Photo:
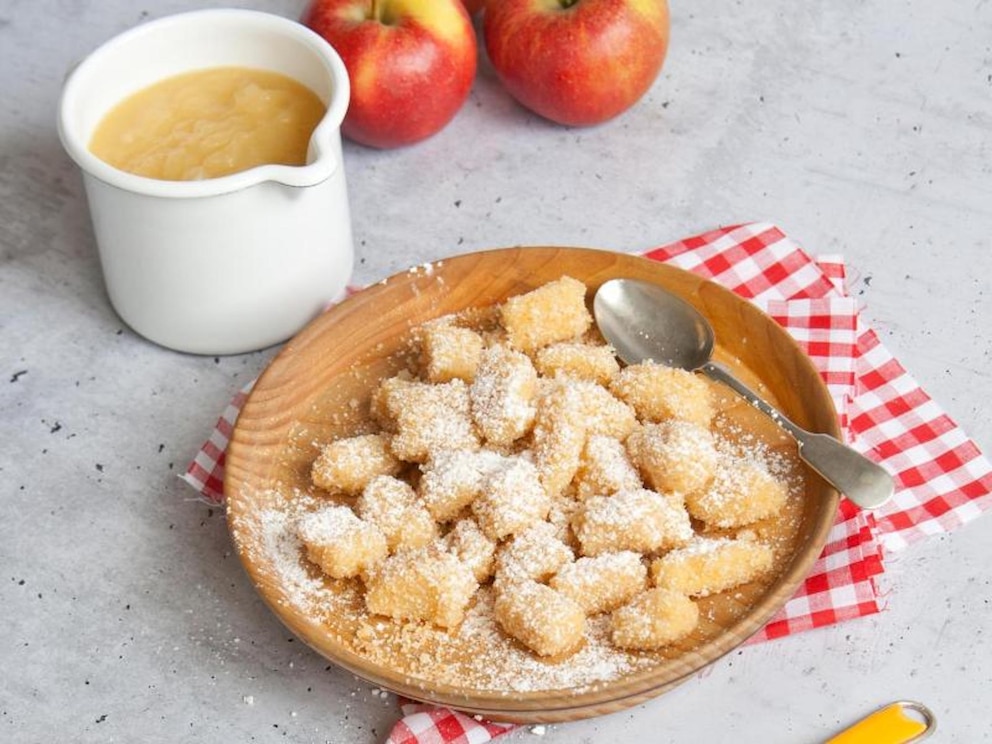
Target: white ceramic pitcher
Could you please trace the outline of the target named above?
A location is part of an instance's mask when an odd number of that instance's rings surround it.
[[[318,35],[290,19],[256,11],[221,9],[178,14],[141,25],[107,42],[79,64],[66,81],[60,106],[59,131],[65,149],[81,169],[108,294],[119,316],[138,333],[166,347],[201,354],[230,354],[262,348],[289,338],[331,301],[343,296],[353,268],[353,243],[339,129],[350,99],[348,74],[338,54]],[[196,181],[165,181],[138,176],[113,168],[88,150],[91,135],[109,109],[128,96],[164,78],[197,69],[218,66],[255,67],[288,75],[315,91],[328,108],[312,136],[305,166],[265,165],[221,177]]]

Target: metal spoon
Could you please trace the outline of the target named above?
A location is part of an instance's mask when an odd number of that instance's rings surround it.
[[[714,338],[712,326],[693,306],[657,285],[631,279],[613,279],[603,284],[594,297],[594,313],[599,329],[625,363],[634,364],[649,360],[689,370],[697,370],[727,385],[757,408],[768,415],[797,440],[799,456],[826,481],[859,507],[870,509],[879,507],[892,497],[894,489],[893,479],[883,468],[828,434],[808,432],[797,425],[751,390],[725,367],[711,360]]]

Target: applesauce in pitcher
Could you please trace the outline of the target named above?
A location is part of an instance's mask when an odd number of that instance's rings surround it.
[[[125,98],[107,113],[97,127],[88,147],[96,156],[120,170],[159,180],[194,180],[215,178],[265,164],[305,165],[310,137],[324,114],[327,107],[315,93],[301,83],[281,73],[245,67],[217,67],[198,70],[166,78]]]

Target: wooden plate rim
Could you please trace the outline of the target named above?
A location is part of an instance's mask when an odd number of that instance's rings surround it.
[[[496,721],[570,720],[620,709],[640,702],[673,687],[730,652],[759,630],[793,594],[819,556],[835,516],[840,495],[824,483],[820,493],[830,506],[819,511],[805,542],[809,549],[798,551],[790,564],[748,613],[717,636],[683,656],[597,686],[587,686],[574,693],[567,690],[503,694],[496,692],[466,691],[452,685],[421,685],[371,663],[321,634],[321,627],[287,611],[277,598],[264,591],[260,570],[236,534],[235,525],[245,507],[240,495],[247,484],[238,481],[241,465],[259,445],[246,441],[245,424],[257,416],[256,407],[269,406],[285,384],[280,377],[283,368],[295,355],[308,353],[359,302],[371,302],[445,270],[453,262],[476,262],[481,263],[515,261],[522,250],[551,264],[562,251],[608,262],[585,280],[592,293],[605,279],[628,275],[651,278],[670,289],[671,280],[697,288],[696,295],[684,297],[705,312],[698,296],[710,294],[739,307],[741,311],[767,326],[767,332],[781,336],[776,342],[791,349],[795,361],[813,384],[816,398],[809,408],[834,411],[831,397],[810,359],[786,331],[752,303],[716,283],[685,270],[639,256],[595,248],[562,246],[513,246],[458,255],[398,273],[355,294],[313,320],[276,355],[257,380],[245,402],[231,436],[226,458],[225,492],[229,527],[240,560],[255,587],[278,619],[324,657],[369,682],[408,697],[489,716]],[[824,430],[837,437],[840,433],[835,411]],[[293,421],[280,421],[282,435],[288,433]],[[279,451],[274,439],[264,446]]]

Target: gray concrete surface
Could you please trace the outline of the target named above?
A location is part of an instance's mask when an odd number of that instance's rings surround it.
[[[640,105],[612,123],[586,130],[557,128],[523,111],[501,90],[484,61],[470,100],[447,130],[421,145],[391,153],[345,147],[358,252],[357,283],[369,283],[412,265],[479,248],[516,244],[572,244],[635,251],[736,220],[774,220],[812,253],[844,253],[853,270],[853,290],[866,306],[866,317],[905,366],[987,452],[992,444],[992,284],[992,4],[979,0],[836,0],[832,2],[673,0],[673,44],[662,76]],[[78,174],[59,146],[54,125],[59,86],[68,67],[108,37],[147,18],[219,3],[188,0],[4,0],[0,5],[0,619],[0,742],[202,741],[379,742],[397,715],[395,700],[329,665],[286,632],[257,597],[231,550],[222,512],[199,503],[177,477],[234,391],[261,371],[275,350],[224,358],[186,356],[155,347],[128,331],[107,303]],[[883,584],[888,609],[880,615],[735,652],[701,677],[648,704],[602,719],[549,727],[542,740],[551,743],[607,741],[813,743],[888,700],[909,697],[929,703],[941,720],[937,742],[989,741],[992,659],[989,631],[991,517],[958,532],[930,540],[891,558]],[[297,17],[302,2],[251,0],[239,4]],[[507,741],[541,741],[525,727]]]

